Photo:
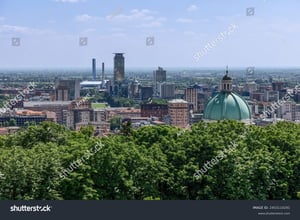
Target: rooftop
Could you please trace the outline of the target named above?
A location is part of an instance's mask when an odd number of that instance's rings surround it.
[[[27,101],[29,102],[24,102],[24,108],[29,107],[34,107],[50,105],[54,106],[57,105],[70,105],[72,101]]]
[[[224,119],[233,120],[246,120],[251,119],[251,112],[249,107],[247,103],[242,97],[237,94],[233,92],[220,92],[220,93],[213,97],[208,103],[205,109],[204,116],[205,119],[212,120],[226,120]]]
[[[188,103],[188,102],[182,99],[174,99],[172,100],[171,100],[167,103]]]

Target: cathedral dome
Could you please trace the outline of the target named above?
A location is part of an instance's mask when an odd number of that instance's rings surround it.
[[[237,94],[233,92],[226,92],[222,91],[211,99],[208,103],[205,109],[204,115],[204,119],[211,120],[226,120],[224,119],[233,120],[250,120],[251,118],[251,112],[249,107],[246,101],[241,97]]]
[[[238,120],[242,121],[251,119],[251,112],[249,107],[246,101],[239,95],[232,91],[232,78],[228,74],[228,68],[227,66],[226,74],[222,80],[221,88],[221,92],[212,98],[211,98],[206,107],[204,113],[204,119],[209,120]]]

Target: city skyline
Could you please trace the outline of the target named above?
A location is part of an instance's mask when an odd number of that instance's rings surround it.
[[[125,53],[126,63],[126,68],[139,67],[188,67],[192,68],[211,67],[222,67],[228,64],[232,67],[294,67],[298,66],[297,53],[300,49],[297,39],[300,35],[299,16],[297,10],[300,5],[296,0],[282,1],[261,0],[236,2],[232,0],[225,4],[219,0],[207,1],[196,1],[172,2],[168,0],[163,2],[156,1],[148,2],[131,1],[127,2],[118,1],[74,0],[49,0],[39,1],[29,0],[25,2],[13,0],[5,0],[0,2],[0,50],[5,51],[0,54],[0,68],[21,67],[53,68],[68,67],[90,67],[91,58],[96,58],[99,64],[103,62],[109,67],[113,66],[113,53]],[[200,59],[195,59],[195,54],[201,52]]]

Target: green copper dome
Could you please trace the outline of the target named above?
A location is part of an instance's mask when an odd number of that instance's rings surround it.
[[[204,119],[211,120],[222,120],[226,119],[231,120],[247,120],[251,119],[251,114],[250,109],[246,101],[236,93],[229,91],[221,91],[221,92],[212,98],[208,103],[205,109],[204,115]]]

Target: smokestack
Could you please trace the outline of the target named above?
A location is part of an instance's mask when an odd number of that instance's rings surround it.
[[[93,80],[96,80],[96,60],[94,57],[92,60],[92,68]]]
[[[102,84],[101,85],[103,89],[104,87],[104,62],[102,62]]]

